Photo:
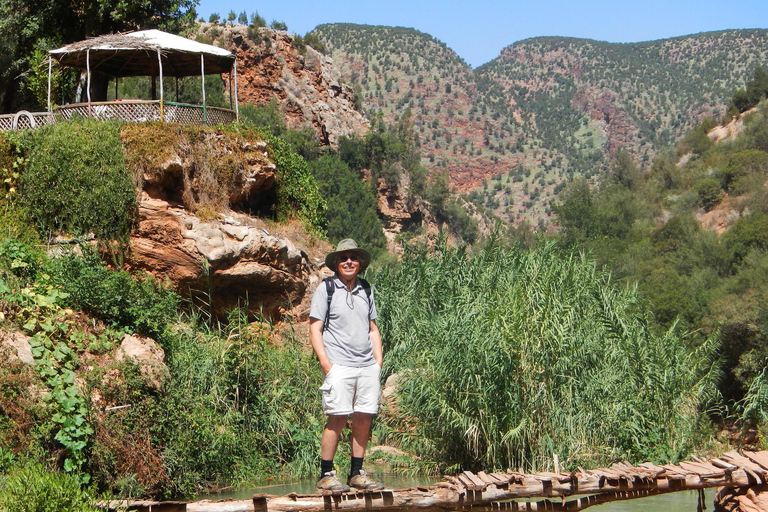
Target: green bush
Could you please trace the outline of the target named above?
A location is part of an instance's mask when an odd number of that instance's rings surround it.
[[[336,155],[326,155],[311,163],[310,166],[317,181],[320,193],[327,203],[326,218],[322,225],[331,241],[335,241],[351,237],[370,251],[373,257],[386,252],[386,242],[381,223],[378,217],[376,197],[361,179],[358,172],[352,170]]]
[[[42,233],[52,235],[61,232],[83,235],[91,232],[100,239],[126,241],[134,222],[137,206],[133,182],[124,165],[122,147],[119,135],[119,123],[83,119],[49,126],[36,131],[29,146],[28,167],[21,176],[20,189],[20,200]]]
[[[731,227],[722,237],[722,244],[729,249],[730,255],[730,268],[732,272],[744,259],[752,250],[768,251],[768,214],[758,212],[753,214],[742,217],[735,223]]]
[[[111,381],[99,390],[106,403],[130,403],[133,407],[105,417],[103,427],[111,436],[97,436],[94,452],[99,462],[97,479],[115,492],[128,492],[132,487],[148,494],[166,497],[192,496],[201,489],[248,484],[278,475],[305,476],[316,472],[323,421],[317,388],[320,384],[320,372],[313,354],[298,341],[285,338],[279,346],[270,341],[270,328],[264,324],[248,324],[244,312],[234,312],[231,322],[209,328],[194,319],[178,328],[170,337],[167,364],[172,378],[161,392],[148,388],[138,371],[129,367],[122,368],[125,379]],[[143,462],[137,466],[134,454],[120,443],[133,440],[135,447],[143,439]],[[140,474],[139,482],[130,482],[130,471]],[[103,379],[95,375],[95,382],[102,383]]]
[[[265,138],[269,145],[270,154],[277,166],[277,201],[275,211],[278,221],[285,221],[296,215],[307,222],[312,228],[319,228],[322,223],[326,207],[325,201],[318,191],[317,184],[304,158],[292,150],[290,145],[282,139],[266,133]]]
[[[65,301],[68,306],[91,313],[117,326],[131,328],[151,336],[158,336],[162,339],[168,325],[176,316],[176,311],[181,302],[178,295],[149,275],[134,276],[124,271],[111,271],[94,251],[85,251],[83,257],[70,256],[52,260],[48,267],[52,280],[70,295]]]
[[[723,174],[723,180],[726,188],[738,194],[746,192],[743,181],[753,175],[758,174],[763,181],[768,173],[768,154],[764,151],[753,149],[736,152],[730,156]]]
[[[32,464],[17,469],[10,474],[0,492],[0,510],[7,512],[98,512],[99,509],[94,506],[95,497],[87,491],[82,489],[80,482],[77,477],[67,474],[47,471],[39,465]]]
[[[699,204],[705,211],[709,211],[721,201],[725,195],[725,191],[721,188],[721,184],[719,180],[715,178],[705,178],[698,182],[695,188],[699,199]]]

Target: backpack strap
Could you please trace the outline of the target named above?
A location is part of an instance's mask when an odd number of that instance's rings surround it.
[[[371,286],[367,280],[358,277],[357,279],[360,283],[366,295],[368,303],[368,319],[370,323],[371,312],[372,308],[371,299]]]
[[[323,333],[327,327],[330,317],[330,311],[333,294],[335,290],[335,285],[333,281],[334,277],[335,276],[331,276],[324,279],[327,295],[327,309],[323,326]]]
[[[330,317],[330,311],[332,298],[336,288],[334,281],[335,276],[331,276],[324,279],[327,295],[327,309],[325,319],[323,326],[323,333],[327,327]],[[372,311],[371,296],[371,285],[365,279],[358,277],[358,280],[366,295],[368,303],[368,318],[370,323],[371,309]]]

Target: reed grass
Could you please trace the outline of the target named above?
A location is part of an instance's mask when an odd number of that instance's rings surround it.
[[[412,427],[388,430],[388,440],[444,465],[469,469],[551,469],[552,454],[558,454],[564,467],[588,466],[617,459],[673,461],[691,450],[702,409],[715,394],[718,370],[714,337],[693,350],[675,325],[661,336],[650,331],[644,305],[634,288],[620,288],[584,254],[559,254],[551,242],[531,251],[503,248],[493,242],[473,256],[464,249],[442,249],[432,257],[423,252],[407,254],[400,268],[389,267],[374,277],[385,349],[385,374],[399,373],[403,376],[396,405],[402,420]]]

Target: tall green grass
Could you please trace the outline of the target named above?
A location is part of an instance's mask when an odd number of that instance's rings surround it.
[[[692,449],[702,408],[715,396],[718,373],[714,337],[695,348],[689,346],[682,332],[674,326],[661,336],[649,331],[644,305],[634,288],[619,288],[585,254],[559,254],[551,243],[532,251],[504,248],[493,243],[472,256],[463,249],[442,249],[432,257],[423,252],[408,254],[399,268],[387,268],[374,278],[381,315],[379,320],[385,343],[385,374],[399,373],[402,377],[393,423],[402,422],[388,434],[390,440],[442,465],[476,469],[510,468],[543,469],[549,467],[555,452],[566,467],[587,466],[619,459],[673,461]]]

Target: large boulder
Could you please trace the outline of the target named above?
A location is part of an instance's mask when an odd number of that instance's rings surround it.
[[[140,374],[146,379],[148,385],[156,389],[161,389],[170,374],[165,364],[165,354],[163,349],[154,340],[150,338],[125,334],[120,345],[115,354],[115,360],[119,362],[128,360],[138,365]]]
[[[275,319],[300,302],[307,287],[311,266],[307,254],[289,239],[270,234],[264,222],[248,215],[232,212],[209,221],[203,221],[180,206],[174,206],[163,200],[149,198],[145,194],[139,204],[139,221],[132,234],[127,264],[132,270],[146,271],[162,279],[169,279],[179,293],[208,305],[214,314],[221,315],[235,307],[244,307],[256,314],[264,312]]]
[[[12,360],[15,359],[27,364],[34,365],[35,363],[32,353],[28,337],[17,331],[12,331],[0,330],[0,348],[4,348],[6,352]]]

